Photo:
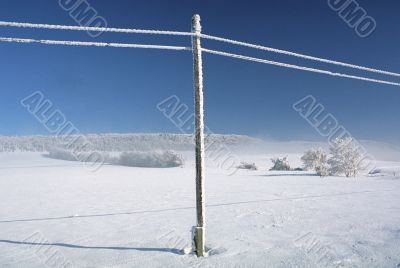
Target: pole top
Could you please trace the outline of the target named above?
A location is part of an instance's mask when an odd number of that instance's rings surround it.
[[[200,15],[196,14],[192,17],[192,31],[195,32],[200,33],[202,28],[201,27],[200,21],[201,21]]]

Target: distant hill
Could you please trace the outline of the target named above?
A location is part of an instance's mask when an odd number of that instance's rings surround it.
[[[119,134],[114,134],[92,134],[84,135],[85,139],[78,139],[76,144],[88,142],[89,146],[85,149],[90,150],[109,152],[134,151],[145,151],[164,150],[187,151],[194,150],[194,135],[178,134],[157,133],[151,134],[147,133]],[[267,141],[243,135],[233,135],[213,134],[206,136],[206,146],[226,146],[232,151],[237,151],[245,153],[270,154],[281,154],[302,153],[311,148],[320,147],[328,149],[328,142],[290,141],[283,142],[277,141]],[[70,142],[78,138],[78,136],[73,136],[66,140],[57,136],[20,136],[10,137],[0,136],[0,152],[46,152],[48,148],[66,148]],[[400,147],[395,145],[382,142],[362,140],[360,142],[371,155],[380,160],[391,161],[396,161],[400,160]]]
[[[88,143],[90,147],[86,148],[89,150],[108,151],[108,152],[117,151],[139,151],[162,150],[170,150],[185,151],[194,149],[194,139],[193,135],[177,134],[166,134],[162,133],[156,134],[142,134],[87,134],[84,139],[78,139],[78,136],[71,136],[67,139],[57,136],[30,136],[0,137],[0,152],[46,152],[47,148],[56,147],[65,148],[76,139],[75,144]],[[210,135],[206,135],[206,145],[217,144],[223,144],[234,149],[241,147],[252,146],[256,144],[262,143],[262,141],[251,137],[240,135],[227,135],[214,134]]]

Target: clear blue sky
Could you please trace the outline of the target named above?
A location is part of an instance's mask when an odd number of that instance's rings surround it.
[[[41,90],[83,133],[116,132],[179,132],[156,108],[156,104],[164,98],[176,93],[187,104],[192,104],[193,89],[192,82],[192,61],[190,52],[169,52],[148,50],[22,45],[0,43],[0,91],[0,135],[46,134],[46,130],[20,105],[19,100],[36,90]],[[202,16],[203,32],[333,59],[400,72],[400,2],[396,0],[359,0],[360,5],[377,21],[377,29],[369,38],[361,38],[327,5],[327,1],[315,0],[290,1],[286,0],[266,1],[156,0],[137,1],[119,0],[88,0],[107,21],[110,27],[124,27],[189,31],[191,16],[197,12]],[[206,123],[213,132],[245,134],[283,140],[319,140],[323,139],[292,108],[292,104],[306,95],[313,94],[356,138],[379,140],[400,144],[400,88],[396,87],[324,76],[205,54],[204,59],[205,77]],[[67,12],[60,8],[56,0],[27,1],[23,0],[1,0],[0,5],[0,20],[39,23],[77,25]],[[74,32],[1,28],[1,36],[10,37],[94,41],[85,32]],[[190,45],[190,38],[153,37],[107,33],[94,40],[103,41]],[[294,59],[206,41],[204,46],[294,63],[313,64]],[[344,72],[351,70],[318,64],[316,66]]]

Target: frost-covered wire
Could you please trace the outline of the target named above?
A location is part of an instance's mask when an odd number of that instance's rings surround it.
[[[398,77],[400,77],[400,73],[396,73],[378,69],[332,60],[307,55],[289,51],[244,42],[205,34],[188,32],[156,30],[133,29],[115,28],[96,27],[74,26],[61,25],[39,24],[30,23],[12,22],[0,21],[0,26],[43,29],[58,30],[87,31],[108,32],[125,33],[148,34],[164,35],[187,36],[198,36],[202,38],[221,42],[225,42],[230,44],[252,48],[295,57],[325,63],[361,70],[381,74]]]
[[[77,46],[88,46],[105,47],[128,48],[136,48],[151,49],[174,50],[178,51],[187,50],[192,51],[191,47],[173,46],[152,45],[142,44],[115,43],[95,42],[68,41],[52,40],[46,40],[28,39],[16,38],[0,37],[0,42],[23,43],[36,43],[48,45],[54,45]]]
[[[132,29],[116,28],[93,27],[77,26],[57,25],[25,23],[0,21],[0,26],[24,28],[48,29],[51,30],[62,30],[81,31],[85,31],[108,32],[125,33],[148,34],[165,35],[188,36],[193,36],[194,34],[190,32],[169,31],[157,30]]]
[[[326,59],[307,55],[293,52],[264,46],[252,44],[245,42],[238,41],[214,36],[204,34],[200,34],[200,37],[206,39],[223,42],[229,43],[235,45],[247,47],[266,51],[285,55],[292,56],[304,59],[320,62],[341,66],[370,72],[387,75],[392,76],[400,77],[400,74],[383,70],[376,69],[357,65]]]
[[[393,82],[357,76],[340,73],[324,70],[296,65],[283,63],[279,62],[262,59],[256,58],[235,54],[218,51],[202,48],[202,51],[206,53],[212,54],[229,57],[243,60],[261,63],[273,65],[288,68],[317,73],[346,78],[360,80],[377,83],[381,84],[385,84],[397,86],[400,86],[400,83]]]
[[[58,30],[89,31],[126,33],[149,34],[164,35],[187,36],[195,36],[206,39],[252,48],[295,57],[325,63],[386,75],[400,77],[400,74],[392,72],[336,61],[307,55],[289,51],[229,39],[193,32],[166,31],[160,30],[127,29],[121,28],[90,27],[80,26],[54,25],[0,21],[0,26],[43,29]],[[110,47],[127,48],[143,48],[173,50],[193,50],[189,47],[133,44],[115,43],[93,42],[69,41],[43,40],[0,37],[0,42],[35,43],[51,45],[84,46]],[[399,86],[400,83],[390,82],[388,81],[337,73],[325,70],[271,61],[223,52],[213,50],[203,49],[204,52],[252,61],[270,64],[294,69],[330,75],[373,82]]]

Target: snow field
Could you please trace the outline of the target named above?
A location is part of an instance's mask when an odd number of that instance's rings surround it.
[[[396,267],[400,262],[400,206],[400,181],[389,177],[338,178],[330,177],[322,179],[309,173],[266,172],[272,155],[241,155],[244,160],[254,162],[261,168],[257,171],[240,170],[232,176],[227,176],[220,170],[207,163],[206,176],[207,231],[206,246],[211,249],[209,258],[199,259],[192,255],[183,255],[181,250],[190,246],[190,229],[195,224],[194,169],[193,159],[185,157],[187,162],[183,168],[158,169],[154,168],[137,168],[106,165],[94,173],[81,163],[44,158],[41,153],[1,153],[0,158],[0,195],[2,199],[0,210],[0,266],[45,267],[51,256],[45,252],[57,253],[74,267],[294,267],[374,267]],[[288,154],[292,167],[300,163],[300,154]],[[48,241],[48,247],[34,241]]]

